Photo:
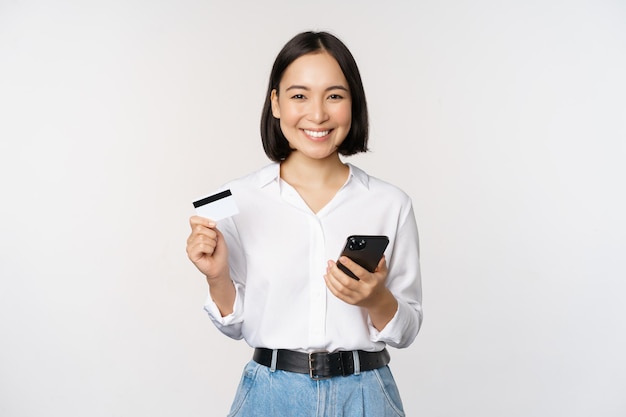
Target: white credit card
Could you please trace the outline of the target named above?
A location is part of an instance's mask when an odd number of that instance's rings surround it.
[[[239,213],[239,211],[231,192],[229,188],[218,193],[205,197],[193,202],[197,215],[203,217],[216,221],[226,218]]]

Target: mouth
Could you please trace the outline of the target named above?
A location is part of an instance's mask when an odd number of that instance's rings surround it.
[[[322,138],[328,135],[331,131],[332,130],[321,130],[317,131],[313,130],[303,129],[303,130],[306,135],[317,139]]]

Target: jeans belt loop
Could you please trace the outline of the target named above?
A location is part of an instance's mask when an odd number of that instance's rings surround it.
[[[353,357],[354,375],[359,375],[360,373],[360,360],[359,353],[357,350],[353,350],[355,351],[352,351]]]
[[[276,368],[277,358],[278,354],[278,350],[277,349],[273,349],[272,354],[270,369],[270,372],[275,372]]]

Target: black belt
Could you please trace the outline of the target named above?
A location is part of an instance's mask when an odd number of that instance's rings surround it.
[[[353,351],[325,352],[318,352],[306,353],[282,349],[278,349],[276,358],[275,369],[280,370],[305,374],[309,374],[312,379],[325,379],[337,376],[347,376],[355,373]],[[359,359],[359,371],[367,371],[380,368],[388,364],[390,360],[390,356],[387,350],[383,349],[382,351],[376,352],[357,351]],[[272,367],[272,356],[273,350],[265,348],[256,348],[252,359],[256,362],[267,367]]]

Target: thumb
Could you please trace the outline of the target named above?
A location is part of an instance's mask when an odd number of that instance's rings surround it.
[[[388,267],[387,269],[386,259],[384,255],[383,255],[376,268],[375,272],[385,272],[386,274]]]

